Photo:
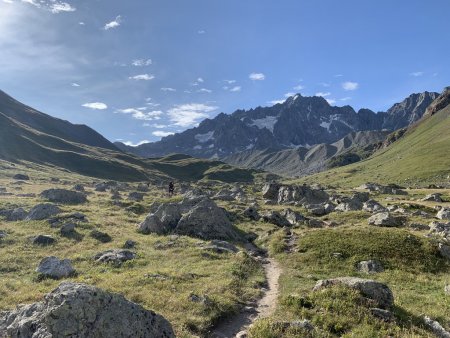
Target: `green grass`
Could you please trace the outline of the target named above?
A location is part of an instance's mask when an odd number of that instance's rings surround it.
[[[409,186],[424,186],[430,184],[449,184],[448,175],[450,175],[450,158],[449,154],[450,144],[450,106],[426,119],[412,128],[401,138],[385,149],[379,151],[369,158],[357,163],[323,172],[300,179],[294,182],[317,183],[345,187],[355,187],[367,182],[407,184]]]

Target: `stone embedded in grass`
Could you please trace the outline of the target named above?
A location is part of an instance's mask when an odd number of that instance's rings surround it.
[[[94,260],[98,262],[106,263],[110,263],[114,265],[119,266],[124,262],[134,259],[137,255],[133,252],[128,250],[122,249],[111,249],[113,250],[109,250],[102,252],[99,253],[94,256]]]
[[[131,249],[135,247],[137,244],[138,243],[132,240],[126,240],[123,246],[123,248],[127,249]]]
[[[38,267],[36,270],[39,274],[45,277],[53,278],[54,279],[58,279],[71,276],[75,273],[75,271],[71,264],[71,261],[67,259],[61,260],[54,256],[50,256],[45,258],[40,262]]]
[[[17,180],[21,180],[26,181],[30,180],[29,176],[25,174],[15,174],[13,177],[13,179]]]
[[[57,214],[61,212],[61,209],[57,206],[53,204],[49,203],[45,203],[43,204],[39,204],[32,208],[25,219],[25,220],[29,221],[34,220],[41,220],[46,219]]]
[[[434,320],[427,316],[424,317],[424,322],[427,327],[439,338],[450,338],[450,332],[446,331],[444,327],[438,322]]]
[[[442,257],[446,258],[446,259],[450,260],[450,246],[446,245],[442,243],[439,243],[438,246],[439,251]]]
[[[370,217],[368,221],[369,225],[381,226],[388,227],[393,227],[400,226],[404,223],[403,222],[401,218],[392,216],[389,212],[382,212],[374,215]]]
[[[391,311],[390,313],[390,311],[378,308],[371,308],[370,310],[373,316],[378,318],[386,322],[391,322],[395,321],[395,317]]]
[[[27,216],[28,213],[22,208],[18,207],[20,208],[18,208],[3,210],[0,211],[0,216],[5,217],[5,220],[11,222],[24,220]]]
[[[7,237],[7,233],[5,231],[1,230],[0,231],[0,240]]]
[[[56,242],[56,240],[52,237],[48,235],[39,235],[33,238],[32,239],[32,243],[36,245],[44,245],[42,246],[50,245]]]
[[[191,293],[188,298],[190,302],[198,303],[202,304],[206,306],[211,306],[213,303],[213,301],[206,295],[201,296]]]
[[[49,189],[41,192],[40,196],[50,201],[55,203],[70,204],[81,204],[87,202],[86,195],[80,192],[76,191],[69,190],[63,189]]]
[[[253,204],[251,205],[245,209],[243,213],[244,217],[248,218],[252,220],[259,220],[261,217],[258,210],[258,206],[255,204]]]
[[[75,231],[76,225],[75,223],[67,223],[62,225],[60,231],[61,235],[66,237],[69,236],[73,235]]]
[[[365,211],[371,212],[374,213],[382,212],[386,212],[387,210],[386,208],[376,201],[372,199],[370,199],[363,203],[363,205],[362,209]]]
[[[358,271],[365,273],[371,274],[372,273],[377,273],[385,271],[380,261],[374,260],[369,260],[367,261],[362,261],[357,264],[357,267]]]
[[[206,244],[201,243],[203,244],[200,245],[201,249],[209,251],[212,251],[219,254],[226,253],[236,253],[240,250],[237,247],[227,241],[213,240],[212,241]]]
[[[412,223],[408,226],[413,230],[418,231],[426,230],[430,230],[430,227],[427,225],[419,223]]]
[[[145,194],[140,192],[130,192],[128,196],[128,200],[140,202],[141,201],[143,201],[143,196],[144,198]]]
[[[420,201],[428,201],[439,202],[439,203],[443,202],[442,198],[442,194],[438,193],[435,193],[427,195]]]
[[[282,216],[280,212],[276,211],[269,211],[262,215],[262,220],[265,222],[270,223],[279,227],[288,227],[292,225],[286,218],[287,217]]]
[[[4,313],[0,318],[0,332],[10,337],[124,337],[147,338],[176,338],[170,323],[163,317],[141,306],[126,299],[121,295],[107,292],[101,289],[84,284],[65,282],[46,296],[42,302],[23,306],[13,311]]]
[[[378,306],[384,309],[389,308],[393,305],[394,301],[393,293],[386,284],[372,280],[364,279],[353,277],[342,277],[338,278],[323,280],[319,280],[313,289],[315,292],[323,288],[329,287],[337,285],[343,285],[357,290],[364,296],[377,302]]]
[[[83,192],[85,191],[85,187],[81,184],[76,184],[73,188],[73,190],[79,192]]]
[[[437,214],[436,216],[438,219],[445,220],[450,220],[450,209],[446,208],[442,208]]]
[[[92,230],[94,231],[91,231],[90,236],[91,237],[103,243],[111,242],[112,240],[111,236],[108,234],[107,233],[96,230]]]
[[[149,187],[148,185],[144,183],[139,183],[136,189],[136,190],[140,192],[147,192],[149,191]]]

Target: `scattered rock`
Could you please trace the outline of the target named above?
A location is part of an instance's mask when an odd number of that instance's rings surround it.
[[[369,260],[367,261],[362,261],[357,264],[357,267],[358,271],[365,273],[371,274],[372,273],[377,273],[385,271],[380,261],[374,260]]]
[[[372,199],[369,200],[363,203],[363,205],[362,209],[365,211],[371,212],[373,213],[386,212],[387,210],[386,208],[376,201]]]
[[[432,193],[434,194],[430,194],[424,197],[421,201],[428,201],[439,202],[439,203],[443,202],[442,197],[441,199],[442,194],[438,193]]]
[[[283,216],[277,211],[270,211],[262,215],[262,220],[280,227],[287,227],[291,226],[291,223]]]
[[[49,189],[41,192],[40,196],[50,201],[50,202],[66,204],[81,204],[87,202],[86,195],[77,191],[68,190],[64,189]]]
[[[144,198],[145,194],[140,192],[130,192],[128,196],[128,200],[136,201],[138,202],[143,201],[143,196]]]
[[[439,251],[442,256],[443,257],[450,260],[450,248],[449,246],[442,243],[439,243],[438,246]]]
[[[94,258],[97,262],[108,263],[110,263],[116,266],[120,266],[123,262],[134,259],[137,255],[131,251],[123,249],[111,249],[113,250],[109,250],[102,252],[101,252],[95,255]]]
[[[25,174],[17,174],[13,176],[13,179],[17,180],[21,180],[26,181],[30,180],[29,176]]]
[[[85,190],[84,186],[81,184],[76,184],[73,188],[74,191],[80,192],[84,192]]]
[[[58,279],[71,276],[75,273],[75,271],[71,264],[71,261],[67,259],[61,260],[54,256],[50,256],[45,258],[40,262],[38,267],[36,270],[39,274],[45,277],[53,278],[54,279]]]
[[[112,241],[112,239],[110,235],[104,232],[99,231],[97,230],[93,230],[92,232],[91,230],[90,237],[91,237],[103,243],[107,243]]]
[[[446,285],[444,288],[444,293],[448,295],[450,295],[450,285]]]
[[[413,230],[418,231],[426,230],[430,230],[430,227],[427,225],[419,223],[412,223],[408,226]]]
[[[5,220],[13,222],[14,221],[19,221],[24,220],[27,216],[27,212],[22,208],[16,208],[12,209],[4,210],[0,211],[0,216],[5,217]]]
[[[373,316],[378,318],[386,322],[391,322],[395,321],[395,316],[390,311],[378,308],[371,308],[370,310]]]
[[[342,277],[334,279],[319,280],[316,284],[313,290],[316,291],[326,287],[337,285],[344,285],[357,290],[364,296],[377,302],[379,307],[384,309],[389,308],[393,305],[394,301],[393,293],[392,292],[387,285],[373,280],[364,279],[353,277]]]
[[[322,228],[326,225],[324,221],[316,219],[308,219],[306,222],[307,225],[312,228]]]
[[[368,221],[369,225],[381,226],[386,227],[392,227],[401,226],[403,223],[401,218],[392,216],[389,212],[382,212],[374,215],[370,217]]]
[[[305,185],[300,186],[282,185],[275,183],[268,183],[263,188],[263,198],[273,203],[284,204],[318,204],[327,202],[329,199],[329,195],[323,190],[319,188],[316,188]]]
[[[258,221],[261,217],[259,213],[257,205],[253,204],[255,205],[251,205],[245,209],[243,213],[244,217],[246,217],[252,220],[254,220]]]
[[[74,234],[76,226],[76,224],[74,223],[67,223],[63,225],[62,224],[60,231],[61,235],[65,237],[69,237]]]
[[[446,208],[442,208],[437,214],[436,216],[438,219],[445,220],[450,220],[450,209]]]
[[[285,209],[281,212],[281,216],[282,216],[292,225],[298,225],[299,223],[303,223],[306,219],[303,215],[288,208],[289,209]]]
[[[61,212],[61,209],[57,206],[53,204],[49,203],[45,203],[43,204],[39,204],[32,208],[25,219],[25,220],[29,221],[36,220],[41,220],[46,219],[57,214]]]
[[[169,322],[161,316],[125,299],[122,295],[110,293],[98,288],[84,284],[65,282],[46,296],[42,302],[23,306],[13,311],[4,313],[0,318],[0,332],[10,337],[84,337],[88,338],[99,337],[125,337],[148,338],[174,338],[175,334]]]
[[[424,322],[427,327],[439,338],[450,338],[450,332],[446,331],[439,322],[432,320],[430,317],[426,316],[424,318]]]
[[[191,302],[200,303],[206,306],[208,306],[212,305],[212,302],[208,296],[206,295],[201,296],[191,293],[188,298]]]
[[[137,243],[135,241],[131,240],[126,240],[123,246],[123,248],[127,249],[131,249],[135,247]]]
[[[149,190],[149,188],[147,184],[142,183],[138,184],[138,185],[136,190],[140,192],[148,192]]]
[[[107,187],[105,183],[99,183],[95,185],[95,191],[100,192],[105,192],[107,188]]]
[[[48,235],[39,235],[33,238],[32,239],[32,243],[36,245],[44,245],[42,246],[50,245],[56,242],[56,240],[52,237]]]
[[[218,253],[218,254],[227,253],[236,253],[239,251],[237,247],[226,241],[214,240],[206,244],[202,244],[200,247],[204,250],[212,251]]]
[[[0,240],[6,238],[7,237],[7,233],[5,231],[1,230],[0,231]]]

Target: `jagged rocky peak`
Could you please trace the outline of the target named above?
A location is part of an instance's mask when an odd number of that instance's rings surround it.
[[[441,94],[437,97],[427,109],[425,113],[425,116],[431,116],[443,109],[449,105],[450,105],[450,86],[445,88]]]

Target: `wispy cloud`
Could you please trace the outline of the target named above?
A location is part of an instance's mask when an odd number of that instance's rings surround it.
[[[223,81],[231,85],[232,84],[236,83],[236,80],[225,80]]]
[[[50,5],[50,10],[51,12],[56,14],[62,12],[72,12],[76,11],[76,8],[71,6],[70,4],[63,2],[57,2]]]
[[[110,22],[105,24],[104,29],[104,30],[108,30],[119,27],[120,25],[122,20],[120,15],[118,15],[114,20]]]
[[[335,74],[334,77],[339,78],[339,77],[343,77],[343,74]]]
[[[197,33],[200,34],[206,34],[206,31],[204,30],[198,30]]]
[[[86,103],[82,105],[84,107],[95,110],[104,110],[108,108],[108,107],[105,103],[99,102],[89,102],[91,103]]]
[[[351,91],[355,90],[359,88],[359,84],[356,82],[347,81],[347,82],[342,83],[342,88],[347,91]]]
[[[155,111],[145,112],[136,108],[128,108],[124,109],[121,109],[116,111],[116,113],[131,114],[134,119],[141,120],[150,121],[155,120],[159,120],[161,115],[163,115],[163,111]]]
[[[287,100],[283,99],[279,99],[281,100],[276,100],[268,101],[268,103],[272,105],[281,104],[285,102]]]
[[[192,103],[188,104],[177,105],[167,111],[171,121],[177,126],[184,127],[188,127],[196,125],[202,119],[209,117],[208,113],[212,112],[218,109],[218,107],[200,103]]]
[[[202,93],[211,93],[212,91],[212,90],[204,88],[199,89],[197,92]]]
[[[168,127],[168,125],[162,124],[155,124],[157,123],[153,124],[149,125],[149,126],[159,129],[163,129]]]
[[[133,60],[132,65],[137,67],[148,66],[152,64],[152,60],[150,59],[136,59],[138,60]]]
[[[285,93],[284,96],[285,97],[287,98],[293,96],[297,94],[293,92],[287,92],[289,93]]]
[[[63,12],[72,12],[76,11],[76,8],[65,2],[54,0],[39,0],[41,1],[33,0],[22,0],[22,2],[27,3],[36,7],[44,9],[56,14]],[[3,2],[8,3],[13,3],[13,1],[9,0],[3,0]]]
[[[295,90],[302,90],[306,87],[302,85],[298,85],[292,88]]]
[[[326,87],[326,88],[331,86],[331,84],[326,82],[323,82],[319,83],[321,86]]]
[[[71,86],[74,87],[80,87],[80,84],[76,83],[72,83]]]
[[[325,100],[329,103],[327,104],[333,105],[337,102],[336,101],[335,99],[327,99]]]
[[[241,90],[241,86],[235,86],[231,88],[230,91],[231,92],[240,92]]]
[[[143,80],[147,81],[151,80],[155,78],[155,76],[150,74],[140,74],[138,75],[137,75],[129,77],[129,79],[136,80]]]
[[[157,130],[159,131],[154,131],[153,130],[152,135],[159,137],[164,137],[169,136],[174,134],[174,132],[163,131]]]
[[[319,92],[315,94],[315,96],[324,97],[330,96],[332,94],[329,92]]]
[[[160,91],[169,92],[176,92],[176,89],[169,87],[164,87],[160,89],[162,90]]]
[[[254,81],[260,81],[265,80],[265,75],[262,73],[252,73],[250,74],[249,75],[249,79],[253,80]]]
[[[340,101],[345,101],[343,102],[351,100],[353,98],[349,97],[343,97],[345,98],[341,98]]]
[[[416,71],[418,72],[414,72],[410,73],[410,76],[417,77],[423,76],[424,74],[424,72],[420,71]]]

